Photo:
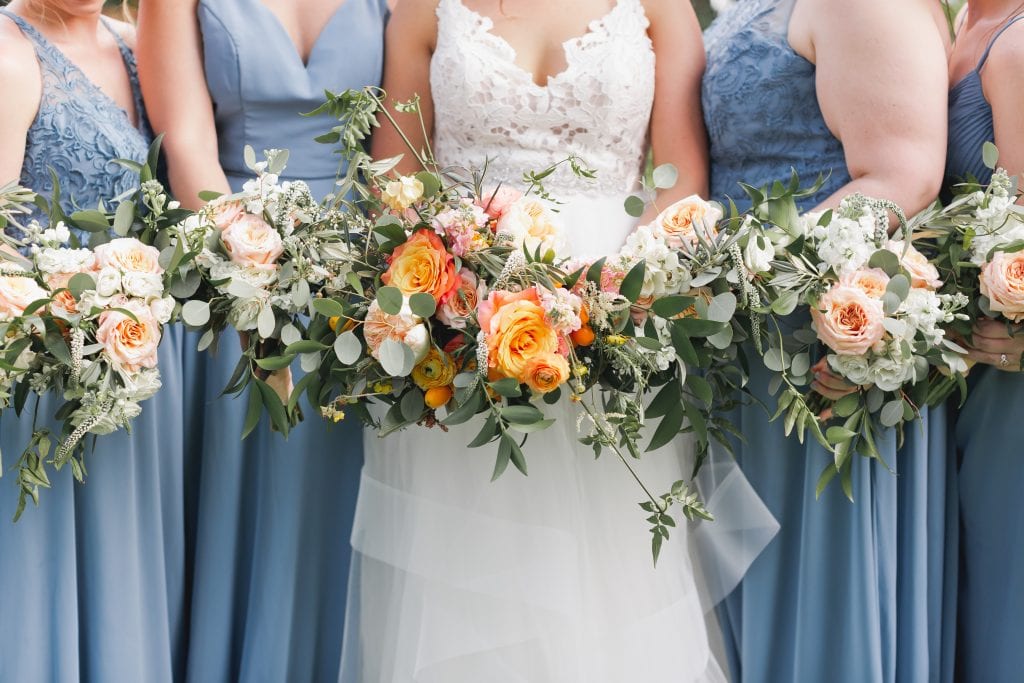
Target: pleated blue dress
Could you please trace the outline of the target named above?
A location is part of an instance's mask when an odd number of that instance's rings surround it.
[[[1021,425],[1024,421],[1024,376],[980,364],[971,370],[969,381],[970,393],[956,420],[956,443],[959,453],[959,517],[961,532],[957,663],[958,679],[966,681],[1019,681],[1024,669],[1024,546],[1024,507],[1020,503],[1020,491],[1024,489],[1024,463],[1021,451]],[[992,45],[1007,27],[1024,17],[1015,17],[994,35],[977,67],[951,88],[949,102],[949,139],[947,161],[947,187],[971,175],[982,183],[990,181],[991,172],[982,161],[982,144],[994,141],[993,113],[982,89],[981,73]]]
[[[355,421],[330,426],[303,400],[306,420],[285,438],[271,431],[265,419],[245,442],[240,440],[246,405],[244,398],[219,397],[239,358],[238,342],[226,334],[215,357],[193,356],[185,362],[190,394],[200,397],[187,417],[200,443],[200,461],[191,464],[197,488],[189,492],[195,535],[187,681],[321,681],[337,679],[344,621],[352,523],[362,463],[362,434]],[[334,125],[329,117],[301,117],[323,102],[325,88],[334,91],[380,84],[383,61],[383,33],[387,10],[384,0],[346,0],[327,23],[305,65],[281,23],[259,0],[199,0],[198,17],[202,33],[206,80],[215,108],[220,163],[235,191],[252,175],[244,165],[243,147],[290,149],[290,158],[284,178],[305,180],[318,197],[332,192],[340,161],[330,148],[313,140]],[[302,370],[293,368],[297,382]]]
[[[185,533],[183,503],[182,330],[166,326],[158,357],[163,389],[145,404],[131,431],[100,437],[95,450],[86,454],[87,480],[83,486],[74,482],[70,468],[51,474],[52,489],[42,491],[40,508],[28,507],[18,524],[11,523],[18,496],[13,469],[0,480],[0,681],[135,683],[139,681],[168,682],[180,679],[184,662]],[[47,196],[52,188],[49,173],[53,168],[61,183],[63,209],[95,206],[100,198],[109,199],[134,187],[138,177],[112,161],[120,157],[144,162],[151,137],[145,118],[132,53],[115,33],[131,80],[139,125],[27,22],[5,9],[0,9],[34,45],[42,78],[42,94],[38,113],[27,136],[21,182]],[[6,467],[11,469],[32,436],[31,410],[22,418],[7,410],[0,421],[0,443]],[[47,394],[39,403],[39,416],[53,415],[60,398]],[[59,431],[59,423],[47,419],[50,427]]]
[[[749,683],[802,683],[808,681],[875,683],[943,680],[949,676],[952,629],[942,626],[949,616],[946,529],[949,519],[947,438],[944,414],[934,412],[907,430],[905,443],[898,453],[893,432],[880,437],[877,447],[896,474],[876,462],[859,459],[853,469],[854,504],[834,484],[816,501],[815,482],[832,457],[813,440],[803,445],[784,436],[782,422],[770,423],[765,409],[751,401],[732,416],[746,440],[737,447],[737,459],[747,477],[780,524],[780,531],[719,610],[733,680]],[[707,65],[702,92],[711,153],[711,195],[718,200],[733,198],[742,209],[750,204],[737,182],[759,186],[788,177],[792,167],[808,185],[820,174],[828,176],[823,187],[801,207],[808,210],[850,181],[841,144],[831,133],[817,104],[814,65],[796,53],[787,40],[793,0],[744,0],[720,16],[706,33]],[[766,389],[771,375],[754,359],[749,390],[768,406],[776,404]]]

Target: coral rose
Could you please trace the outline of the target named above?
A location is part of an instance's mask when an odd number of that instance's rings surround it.
[[[110,310],[101,314],[95,339],[104,347],[104,352],[113,365],[126,372],[136,372],[144,368],[152,368],[157,366],[157,351],[161,338],[160,326],[147,307],[129,303],[124,306],[136,316],[134,320],[123,312]]]
[[[843,275],[840,279],[840,284],[854,287],[862,291],[869,296],[876,299],[881,299],[885,293],[890,279],[883,269],[873,268],[869,269],[862,269]]]
[[[990,310],[1001,314],[1011,321],[1020,323],[1024,318],[1024,252],[1009,253],[997,252],[990,261],[982,266],[980,277],[980,292],[989,299]]]
[[[364,338],[372,356],[378,360],[381,346],[385,340],[390,339],[401,342],[412,349],[417,363],[425,358],[429,350],[429,334],[420,317],[412,313],[406,301],[400,312],[394,315],[385,313],[375,299],[369,306],[363,328]]]
[[[569,379],[569,366],[565,357],[556,353],[543,353],[532,358],[526,363],[522,379],[533,392],[542,394],[553,391]]]
[[[495,220],[499,219],[508,211],[509,207],[523,197],[522,193],[511,187],[504,185],[498,188],[488,190],[475,200],[476,205],[483,209],[490,218]]]
[[[272,270],[277,268],[277,261],[284,252],[283,241],[278,231],[257,215],[246,213],[237,218],[221,232],[221,239],[232,262],[262,270]]]
[[[447,252],[439,236],[431,230],[424,228],[415,232],[406,242],[395,249],[391,256],[389,267],[382,277],[383,283],[396,287],[407,297],[417,293],[429,293],[439,302],[451,291],[459,285],[461,281],[455,269],[454,257]]]
[[[443,323],[452,329],[465,329],[469,317],[477,307],[480,295],[478,278],[472,271],[464,267],[459,272],[460,280],[456,287],[449,291],[441,301],[436,316]]]
[[[691,247],[697,244],[698,229],[702,237],[711,238],[717,235],[717,222],[724,216],[721,208],[696,196],[692,195],[676,202],[659,214],[652,225],[653,230],[661,233],[668,244],[676,249],[685,245]]]
[[[811,314],[818,337],[836,353],[848,355],[862,355],[883,338],[885,331],[883,323],[884,313],[882,302],[871,297],[859,288],[847,285],[837,285],[821,297],[817,306],[812,308]]]
[[[535,289],[531,288],[519,293],[495,291],[478,308],[478,317],[482,329],[487,336],[489,367],[502,377],[513,377],[522,382],[526,381],[525,368],[530,361],[543,354],[557,352],[559,348],[559,336],[547,323],[546,316]]]
[[[146,245],[134,238],[119,238],[95,247],[95,268],[98,272],[104,268],[111,268],[128,273],[140,273],[162,275],[164,271],[159,262],[160,251],[154,247]]]

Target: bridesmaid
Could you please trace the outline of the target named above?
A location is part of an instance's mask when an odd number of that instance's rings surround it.
[[[285,440],[264,422],[248,440],[241,442],[245,400],[218,399],[240,355],[234,343],[226,338],[214,358],[197,354],[193,342],[186,353],[186,404],[192,406],[189,433],[196,437],[188,482],[195,546],[191,563],[192,594],[187,680],[334,680],[339,666],[350,555],[349,540],[362,460],[360,426],[345,423],[331,429],[306,405],[307,420]],[[305,180],[319,197],[332,192],[339,162],[327,147],[313,141],[333,123],[329,119],[300,117],[322,102],[324,92],[379,84],[382,70],[383,30],[387,9],[384,0],[184,0],[173,2],[143,2],[140,13],[141,79],[156,131],[167,133],[165,145],[172,188],[184,205],[196,207],[200,190],[237,191],[251,175],[244,165],[243,149],[291,148],[287,177]]]
[[[169,326],[158,353],[163,390],[145,403],[130,435],[124,431],[99,439],[96,452],[87,454],[88,479],[84,487],[74,484],[69,468],[51,475],[52,490],[43,490],[39,509],[30,506],[18,524],[9,522],[18,498],[12,470],[0,484],[0,681],[109,681],[115,683],[177,680],[183,671],[184,531],[182,495],[183,427],[180,402],[182,330]],[[0,14],[0,88],[6,93],[0,137],[0,183],[17,179],[45,195],[51,191],[50,169],[55,169],[61,184],[63,208],[90,207],[131,189],[139,179],[113,159],[144,161],[151,138],[138,85],[132,51],[134,32],[129,25],[101,18],[102,0],[13,0]],[[13,413],[3,415],[0,448],[10,469],[32,434],[32,417],[18,419]],[[52,414],[56,406],[52,395],[41,399],[40,415]]]
[[[815,501],[815,484],[831,457],[812,440],[806,446],[784,436],[781,423],[770,424],[765,410],[752,402],[735,414],[746,442],[737,449],[740,465],[782,527],[719,612],[735,679],[750,682],[816,681],[847,682],[927,681],[938,678],[943,650],[943,548],[925,542],[942,539],[945,520],[945,430],[943,416],[933,414],[924,427],[911,427],[898,457],[893,433],[878,443],[884,458],[900,474],[896,477],[878,462],[858,461],[853,474],[854,505],[847,501],[836,484]],[[916,0],[897,3],[838,0],[744,0],[722,14],[706,34],[707,66],[702,93],[711,148],[711,195],[719,201],[730,196],[746,207],[739,180],[757,186],[788,177],[791,167],[808,183],[820,173],[828,176],[823,189],[803,203],[803,210],[835,206],[843,196],[857,191],[894,200],[913,214],[936,197],[941,181],[946,136],[943,19],[938,3]],[[765,371],[756,363],[749,385],[755,397],[771,406]],[[835,396],[845,390],[842,382],[822,372],[814,388]]]
[[[975,327],[970,356],[980,364],[971,371],[971,392],[955,423],[960,460],[959,472],[962,575],[960,585],[957,667],[958,677],[966,681],[1005,681],[1019,679],[1024,666],[1024,553],[1020,545],[1024,516],[1018,494],[1024,484],[1024,465],[1020,458],[1020,425],[1024,418],[1024,378],[1019,375],[1024,336],[1008,337],[1005,324],[982,319]],[[1024,173],[1024,122],[1020,117],[1024,79],[1019,68],[1024,55],[1024,5],[1018,0],[973,0],[962,13],[950,60],[949,135],[947,186],[971,175],[986,183],[992,174],[982,163],[981,149],[984,142],[994,141],[1000,152],[1000,164],[1013,174]]]

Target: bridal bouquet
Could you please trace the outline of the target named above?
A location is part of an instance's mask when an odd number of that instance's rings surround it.
[[[775,418],[784,416],[787,435],[795,429],[801,441],[807,429],[834,454],[835,464],[826,468],[819,482],[818,493],[838,474],[848,497],[853,453],[880,459],[875,437],[884,428],[899,427],[919,416],[921,406],[935,403],[932,388],[945,382],[945,376],[965,371],[960,348],[945,335],[949,324],[966,317],[959,311],[968,303],[962,294],[940,294],[939,272],[910,242],[911,231],[899,208],[889,202],[852,194],[835,211],[797,216],[791,190],[777,193],[754,192],[754,219],[777,221],[762,228],[777,256],[761,264],[760,282],[772,325],[762,331],[761,346],[765,366],[777,373],[773,389],[783,388]],[[801,388],[810,382],[819,343],[825,348],[819,363],[856,387],[838,402],[804,394]],[[811,321],[793,328],[778,318],[806,305]],[[900,218],[900,227],[892,237],[889,233],[890,211]]]
[[[222,332],[229,327],[242,333],[244,351],[225,393],[240,393],[249,388],[249,408],[243,437],[253,430],[265,408],[275,429],[286,434],[301,418],[297,402],[302,391],[291,391],[291,387],[273,387],[271,373],[287,369],[297,357],[305,371],[318,368],[320,345],[307,339],[307,322],[320,289],[342,289],[349,273],[349,242],[340,212],[315,200],[305,182],[278,180],[288,159],[286,150],[268,150],[266,160],[257,162],[252,148],[246,148],[246,162],[255,174],[239,193],[213,198],[205,207],[180,223],[176,229],[175,248],[192,258],[181,280],[190,291],[181,311],[187,327],[201,332],[199,350],[215,346]]]

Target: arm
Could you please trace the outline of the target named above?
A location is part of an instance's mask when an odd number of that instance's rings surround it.
[[[140,3],[139,16],[138,60],[141,83],[149,116],[155,132],[166,134],[163,148],[167,157],[172,190],[186,207],[197,208],[202,205],[197,193],[204,190],[231,192],[217,155],[217,141],[212,102],[206,88],[200,31],[196,14],[197,0],[175,0],[171,1]]]
[[[645,0],[644,4],[651,24],[650,33],[656,57],[655,92],[650,131],[655,166],[671,162],[679,170],[679,181],[675,187],[659,193],[658,204],[664,207],[681,198],[694,194],[707,197],[709,172],[708,145],[701,103],[701,83],[705,66],[705,55],[700,26],[691,4],[670,0]]]
[[[402,131],[416,150],[424,150],[429,143],[419,125],[415,115],[397,113],[393,106],[395,101],[404,102],[419,96],[426,136],[431,134],[433,125],[433,106],[429,81],[430,62],[436,38],[437,22],[435,11],[437,3],[420,0],[399,0],[388,23],[385,39],[385,63],[383,85],[386,95],[387,109],[401,127]],[[381,126],[374,134],[371,154],[378,159],[404,155],[397,167],[398,173],[409,174],[422,169],[397,130],[382,115]]]
[[[33,48],[14,23],[5,18],[0,20],[0,91],[15,94],[5,99],[3,114],[3,123],[0,127],[0,184],[18,180],[23,166],[27,134],[38,110],[42,89],[41,77]]]
[[[818,100],[830,130],[843,144],[851,180],[817,208],[835,207],[844,196],[855,192],[893,200],[911,216],[926,207],[937,196],[945,169],[948,81],[943,39],[935,23],[932,8],[926,0],[856,0],[798,0],[789,33],[795,49],[817,65],[816,81]]]

